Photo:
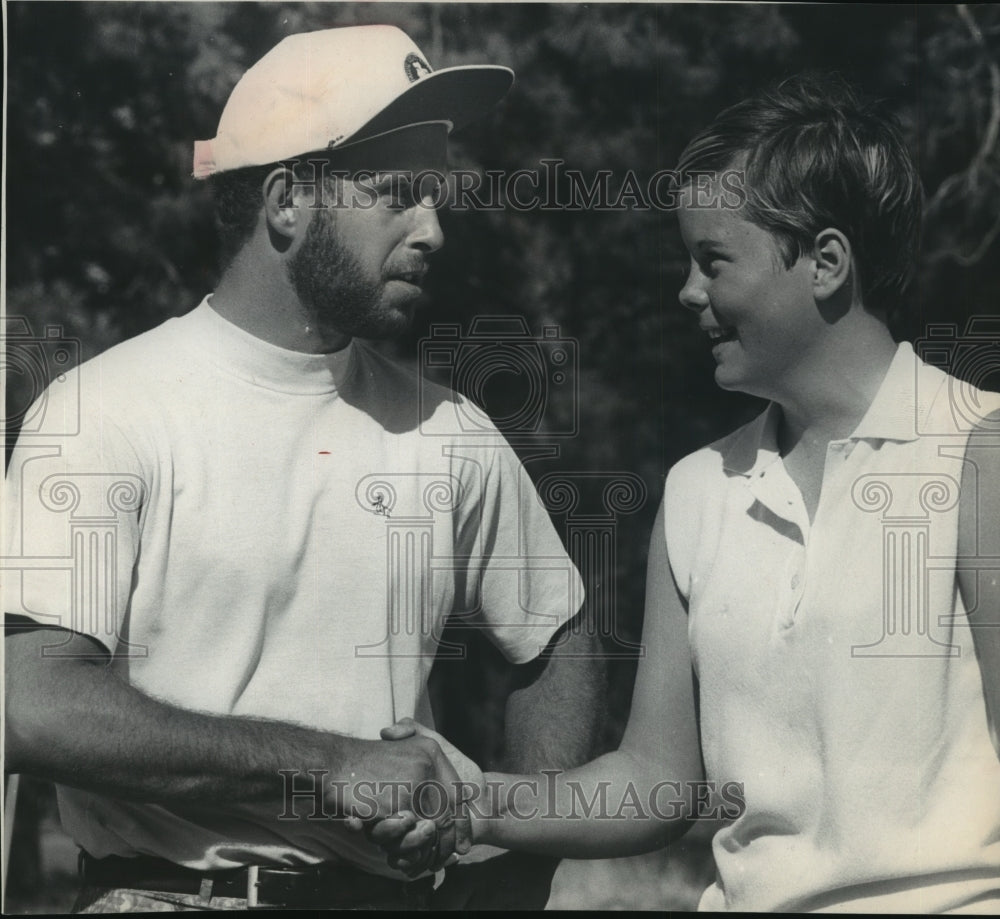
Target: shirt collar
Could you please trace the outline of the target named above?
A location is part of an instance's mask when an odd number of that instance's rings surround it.
[[[324,394],[336,392],[344,383],[352,371],[354,348],[353,341],[339,351],[327,354],[313,354],[286,349],[261,339],[223,317],[212,308],[209,295],[205,297],[199,306],[184,317],[192,331],[192,340],[215,365],[254,385],[279,392],[303,394]]]
[[[894,357],[874,399],[850,438],[854,440],[867,439],[906,441],[916,440],[923,427],[920,422],[932,400],[925,397],[934,394],[947,377],[918,359],[910,343],[903,342],[898,345]]]
[[[855,430],[848,439],[854,440],[867,439],[910,441],[917,439],[921,418],[932,401],[932,396],[947,378],[936,369],[928,366],[918,359],[910,343],[902,342],[898,346],[885,376],[870,406]],[[780,406],[772,402],[760,416],[735,434],[724,455],[723,464],[726,472],[751,477],[756,475],[780,457],[777,442],[777,431],[781,416]]]
[[[726,472],[751,477],[757,475],[766,467],[780,458],[777,442],[778,424],[781,418],[781,407],[772,402],[756,419],[735,433],[731,442],[723,454],[723,465]]]

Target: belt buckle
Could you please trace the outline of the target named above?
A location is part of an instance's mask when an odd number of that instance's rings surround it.
[[[315,883],[309,884],[310,878],[316,876],[314,871],[272,866],[251,865],[247,867],[247,908],[271,909],[281,906],[295,908],[301,908],[310,904],[315,897]]]

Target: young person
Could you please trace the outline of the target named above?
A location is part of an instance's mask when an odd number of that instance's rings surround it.
[[[798,77],[727,109],[686,147],[678,169],[687,176],[708,174],[723,206],[700,207],[692,194],[678,216],[691,264],[680,298],[710,339],[718,385],[771,400],[763,414],[731,435],[683,459],[670,471],[650,547],[644,643],[630,718],[620,749],[577,769],[543,776],[477,775],[470,763],[455,761],[474,784],[471,804],[476,841],[576,857],[609,857],[647,850],[666,843],[699,816],[697,799],[678,792],[703,774],[718,791],[740,782],[743,811],[712,840],[717,878],[701,897],[700,908],[761,911],[996,912],[1000,907],[1000,770],[994,726],[1000,713],[1000,630],[987,628],[1000,606],[999,572],[981,557],[996,554],[1000,517],[988,504],[1000,491],[1000,395],[980,391],[919,360],[910,344],[893,342],[886,313],[902,296],[918,244],[922,200],[918,176],[897,128],[838,78]],[[406,864],[430,829],[419,821],[402,841],[380,825],[392,857]],[[577,805],[599,793],[610,803],[587,814]],[[385,736],[407,736],[415,727],[397,726]],[[739,202],[724,193],[739,186]]]

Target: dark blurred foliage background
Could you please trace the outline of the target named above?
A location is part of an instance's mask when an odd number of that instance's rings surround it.
[[[631,170],[640,180],[673,165],[686,140],[719,110],[762,85],[807,68],[836,69],[882,100],[900,118],[922,176],[929,205],[924,244],[907,308],[893,320],[898,338],[919,338],[931,323],[952,323],[959,338],[972,315],[997,318],[1000,289],[1000,7],[916,5],[205,3],[13,2],[6,5],[8,35],[6,185],[6,316],[39,338],[50,325],[79,345],[83,360],[194,306],[215,284],[218,247],[206,188],[190,178],[192,140],[212,137],[228,93],[244,70],[287,33],[351,24],[392,23],[409,32],[436,68],[466,63],[504,63],[516,70],[518,82],[496,111],[452,138],[451,166],[484,170],[540,169],[542,160],[557,158],[588,176],[611,169],[613,191]],[[611,569],[588,580],[593,597],[613,614],[618,638],[635,642],[641,628],[646,544],[666,471],[674,461],[752,417],[760,405],[714,386],[710,353],[677,299],[687,263],[672,214],[659,210],[507,210],[442,213],[447,241],[427,281],[428,302],[407,338],[381,347],[419,368],[422,343],[439,323],[469,324],[474,315],[522,317],[533,334],[555,325],[579,357],[579,368],[564,385],[532,391],[524,374],[495,375],[470,393],[501,419],[538,397],[545,411],[528,438],[514,438],[526,458],[539,443],[557,445],[557,455],[527,463],[535,478],[563,472],[581,485],[580,511],[599,513],[607,476],[638,476],[647,498],[614,522]],[[502,671],[489,648],[470,639],[467,667],[437,671],[434,686],[443,728],[467,751],[487,760],[495,754],[505,688]],[[6,362],[8,436],[14,434],[41,382],[11,352]],[[612,659],[605,747],[615,745],[625,724],[635,661]],[[458,388],[474,384],[451,367],[435,373]],[[957,368],[997,367],[995,360]],[[997,376],[980,384],[999,389]]]

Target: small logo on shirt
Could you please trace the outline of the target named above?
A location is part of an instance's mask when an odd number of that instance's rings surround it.
[[[422,77],[431,74],[432,70],[428,63],[415,53],[409,53],[405,59],[404,64],[404,70],[408,79],[411,83],[416,81]]]

